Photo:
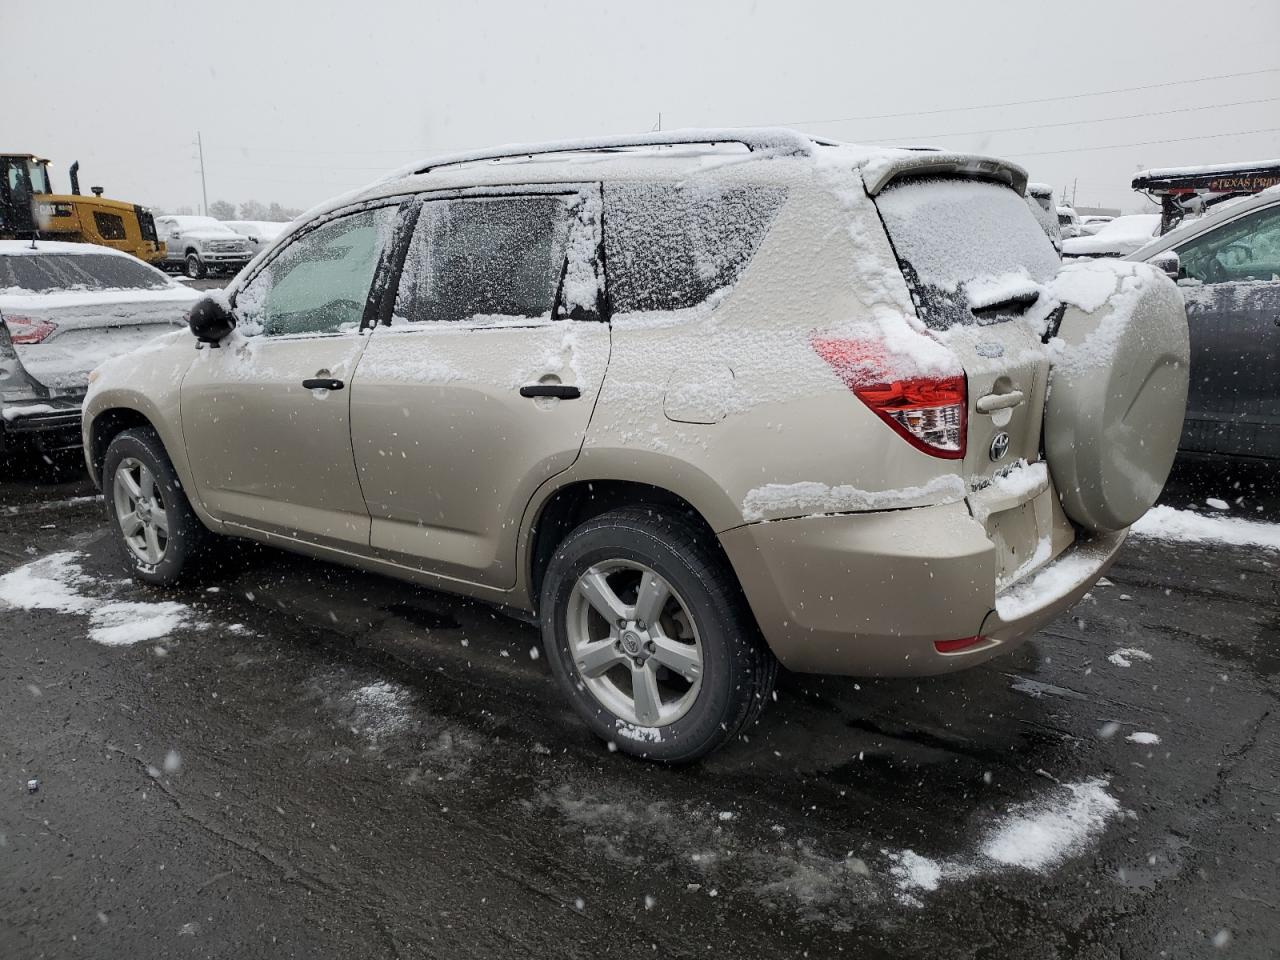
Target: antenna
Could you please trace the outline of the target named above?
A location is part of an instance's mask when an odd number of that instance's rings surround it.
[[[207,189],[201,132],[197,131],[197,144],[199,156],[203,203],[202,208],[203,215],[207,216],[208,212]]]

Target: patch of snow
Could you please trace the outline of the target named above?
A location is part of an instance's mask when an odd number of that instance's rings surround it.
[[[923,857],[908,849],[896,854],[891,854],[891,863],[890,872],[900,889],[906,890],[917,889],[928,891],[933,891],[937,889],[943,877],[943,865],[937,861]]]
[[[190,610],[186,605],[172,601],[158,602],[133,602],[117,601],[98,607],[90,613],[89,639],[108,646],[121,646],[162,639],[191,622]]]
[[[1120,804],[1107,790],[1107,781],[1095,779],[1074,784],[1064,784],[1049,799],[1020,806],[995,828],[982,847],[983,856],[1003,865],[1039,871],[1058,863],[1080,850],[1104,829],[1108,821],[1120,813]]]
[[[1149,662],[1153,659],[1151,655],[1145,651],[1137,648],[1121,648],[1112,653],[1108,658],[1109,662],[1117,666],[1127,668],[1131,666],[1133,660],[1140,660],[1145,662]]]
[[[894,490],[868,491],[846,484],[832,486],[821,482],[771,483],[750,490],[742,501],[743,520],[750,522],[782,516],[812,516],[850,512],[882,510],[957,502],[965,497],[965,483],[959,475],[947,474],[935,478],[923,485]]]
[[[1150,732],[1136,732],[1129,734],[1126,738],[1127,741],[1137,744],[1146,745],[1155,745],[1160,743],[1161,739],[1157,734]]]
[[[350,697],[356,712],[356,729],[368,738],[377,741],[389,735],[403,731],[410,723],[409,705],[412,697],[408,689],[389,681],[378,681],[363,686],[352,692]]]
[[[1239,546],[1256,546],[1280,551],[1280,524],[1267,523],[1227,517],[1207,516],[1158,504],[1150,510],[1131,527],[1131,533],[1141,537],[1188,543],[1221,543]]]
[[[0,577],[0,601],[12,607],[27,610],[42,609],[67,614],[87,614],[89,618],[88,638],[104,645],[118,646],[162,639],[180,628],[193,625],[191,610],[186,605],[171,601],[154,602],[110,601],[86,592],[92,581],[81,571],[75,552],[57,552],[17,568]]]
[[[632,725],[621,719],[615,721],[618,735],[627,739],[639,742],[659,743],[662,739],[661,729],[657,727]]]
[[[1229,504],[1222,499],[1210,497],[1211,498],[1206,498],[1205,503],[1212,508],[1223,511],[1229,510],[1230,508]]]
[[[1101,568],[1115,543],[1115,539],[1102,539],[1092,542],[1078,543],[1073,549],[1042,569],[1032,577],[998,594],[996,600],[996,610],[1001,619],[1007,622],[1026,616],[1044,607],[1089,581]]]

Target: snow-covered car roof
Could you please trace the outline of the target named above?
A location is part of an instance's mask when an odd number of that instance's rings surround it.
[[[1115,218],[1104,225],[1097,234],[1072,238],[1064,241],[1063,252],[1065,256],[1097,256],[1101,255],[1124,256],[1145,245],[1158,230],[1161,218],[1160,214],[1134,214]]]
[[[961,173],[1005,183],[1022,195],[1026,190],[1027,174],[1019,165],[993,157],[925,149],[855,145],[819,138],[786,128],[733,128],[729,129],[684,129],[651,134],[605,137],[511,145],[428,158],[394,170],[370,184],[322,202],[296,219],[300,224],[352,204],[418,191],[511,184],[513,166],[519,166],[518,180],[523,183],[563,183],[636,179],[670,180],[714,171],[727,173],[750,164],[752,177],[782,182],[800,176],[801,164],[807,173],[817,166],[861,171],[867,190],[873,194],[906,171],[915,175]]]
[[[134,259],[132,255],[113,248],[90,243],[80,243],[37,239],[34,243],[30,240],[0,240],[0,255],[35,255],[55,253],[59,254],[102,255]]]

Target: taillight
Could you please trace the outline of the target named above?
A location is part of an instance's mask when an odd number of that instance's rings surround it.
[[[2,320],[8,328],[13,344],[33,344],[42,342],[57,329],[57,325],[49,320],[6,314]]]
[[[884,351],[879,345],[862,341],[832,338],[814,338],[812,342],[815,350],[834,370],[854,394],[893,429],[916,448],[939,458],[963,459],[966,447],[967,388],[965,375],[891,379],[886,374]]]

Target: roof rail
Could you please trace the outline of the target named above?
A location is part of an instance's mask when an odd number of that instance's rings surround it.
[[[749,151],[791,156],[812,154],[814,141],[796,131],[785,128],[721,128],[717,129],[685,129],[633,135],[614,136],[527,144],[513,144],[482,150],[440,156],[406,166],[387,175],[383,180],[393,180],[416,174],[425,174],[441,167],[490,160],[511,159],[563,153],[600,152],[650,146],[703,145],[711,146],[724,143],[740,143]]]

